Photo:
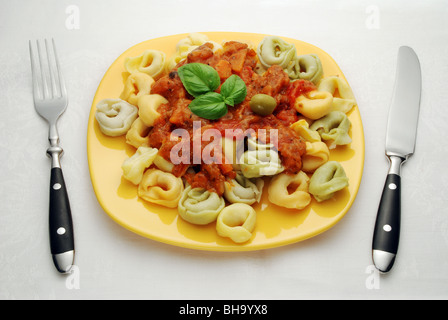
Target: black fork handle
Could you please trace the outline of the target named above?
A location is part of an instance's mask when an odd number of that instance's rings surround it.
[[[59,157],[62,153],[62,149],[58,147],[51,147],[48,152],[52,159],[52,164],[50,182],[50,194],[49,217],[50,246],[54,264],[57,270],[61,273],[68,273],[73,265],[75,249],[74,240],[73,224],[69,199],[61,167],[60,168]]]

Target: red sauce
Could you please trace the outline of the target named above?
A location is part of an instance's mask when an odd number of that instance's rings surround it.
[[[201,187],[222,195],[224,191],[224,182],[228,179],[234,178],[236,173],[230,164],[210,163],[202,163],[198,165],[189,165],[193,162],[193,121],[200,121],[203,130],[207,128],[217,129],[224,138],[226,129],[256,130],[261,129],[266,129],[266,142],[270,142],[270,130],[274,129],[278,130],[278,150],[285,172],[294,174],[300,171],[302,166],[301,158],[306,149],[305,142],[288,126],[298,120],[299,115],[294,108],[294,100],[302,94],[316,89],[313,83],[305,80],[298,80],[291,83],[287,74],[278,66],[272,66],[262,75],[257,74],[254,70],[257,64],[257,54],[245,44],[232,41],[224,44],[223,49],[214,53],[211,45],[207,43],[190,53],[187,59],[174,68],[172,72],[156,81],[151,89],[151,93],[163,95],[169,102],[157,109],[162,115],[155,123],[149,133],[150,139],[150,146],[158,148],[160,153],[165,159],[170,160],[170,153],[178,141],[170,141],[170,133],[177,128],[186,129],[192,140],[182,143],[190,143],[190,155],[183,155],[187,161],[183,164],[176,165],[173,172],[177,176],[182,176],[194,187]],[[188,105],[194,99],[186,91],[176,71],[182,65],[193,62],[203,63],[209,65],[216,69],[223,83],[230,75],[235,74],[241,77],[247,86],[247,95],[244,101],[234,107],[229,107],[229,112],[219,120],[209,120],[196,116],[189,110]],[[253,113],[249,105],[250,99],[257,93],[269,94],[277,100],[277,106],[272,115],[262,117]],[[202,142],[201,150],[211,142]],[[211,155],[219,159],[220,155]],[[188,170],[191,166],[195,171]]]

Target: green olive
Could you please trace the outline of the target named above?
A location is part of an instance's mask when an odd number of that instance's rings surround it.
[[[250,103],[251,110],[255,113],[264,116],[266,116],[272,113],[276,107],[277,103],[275,99],[271,96],[264,94],[256,94],[251,98]]]

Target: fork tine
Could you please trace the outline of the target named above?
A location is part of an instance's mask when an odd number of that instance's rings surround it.
[[[39,42],[40,41],[36,40],[38,54],[40,67],[42,84],[43,94],[44,99],[50,97],[49,90],[46,77],[45,74],[43,58],[43,55],[41,51],[41,47]]]
[[[29,40],[29,44],[30,56],[32,75],[33,91],[34,99],[36,100],[40,98],[41,98],[41,92],[39,86],[39,80],[37,66],[35,62],[35,55],[31,41],[32,40]]]
[[[56,64],[57,71],[59,82],[61,96],[67,96],[67,92],[63,76],[62,77],[62,72],[61,70],[59,61],[56,49],[56,47],[54,39],[52,39],[53,48],[54,56]]]
[[[48,64],[50,81],[51,95],[52,97],[56,97],[57,95],[57,90],[55,78],[54,65],[51,61],[51,56],[47,39],[45,39],[45,44],[47,60]]]

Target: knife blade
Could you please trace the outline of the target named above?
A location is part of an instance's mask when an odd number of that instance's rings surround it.
[[[382,273],[388,273],[393,267],[398,250],[400,234],[401,214],[401,165],[414,153],[417,133],[421,94],[421,70],[419,60],[414,50],[406,46],[399,47],[395,84],[388,119],[386,139],[386,155],[391,163],[386,179],[378,209],[373,238],[372,249],[372,256],[375,267]]]

